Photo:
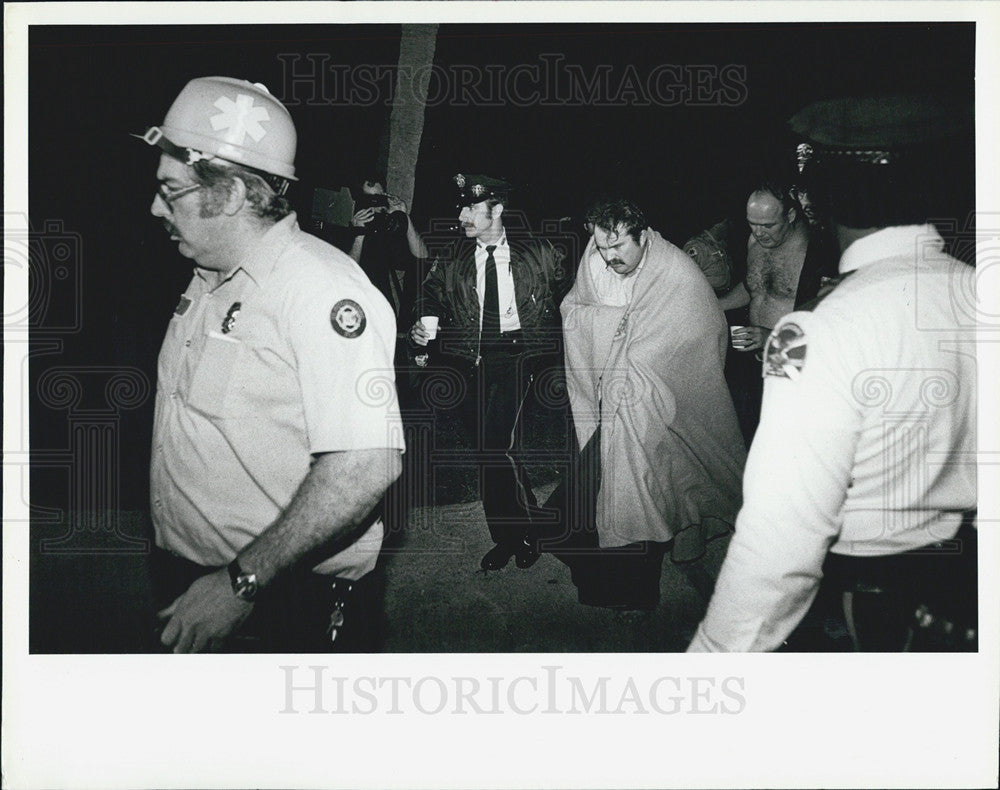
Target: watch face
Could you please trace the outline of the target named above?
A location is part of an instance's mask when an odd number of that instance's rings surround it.
[[[255,575],[251,574],[237,576],[234,588],[235,595],[243,600],[248,601],[253,601],[257,592],[257,583]]]

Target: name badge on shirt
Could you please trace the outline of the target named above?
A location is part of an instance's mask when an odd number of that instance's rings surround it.
[[[241,302],[234,302],[230,307],[225,317],[222,322],[221,330],[223,334],[229,334],[234,328],[241,309]]]
[[[174,311],[174,314],[180,316],[184,315],[190,306],[192,301],[189,297],[182,295]]]

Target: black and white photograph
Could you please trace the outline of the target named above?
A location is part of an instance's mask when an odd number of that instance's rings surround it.
[[[975,787],[996,784],[998,723],[995,375],[998,224],[996,15],[987,4],[727,3],[337,3],[5,4],[4,620],[4,785],[12,787]]]

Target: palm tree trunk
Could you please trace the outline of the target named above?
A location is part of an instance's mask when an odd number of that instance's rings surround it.
[[[404,25],[402,27],[397,78],[391,111],[386,174],[388,191],[404,200],[411,209],[415,178],[415,173],[424,121],[424,113],[436,42],[437,24]]]
[[[404,25],[401,34],[397,78],[389,124],[389,135],[383,135],[382,143],[388,150],[380,152],[380,161],[386,162],[386,190],[404,200],[411,211],[415,184],[415,174],[424,122],[424,114],[436,42],[437,24]],[[423,279],[423,261],[413,261],[411,266],[402,272],[403,284],[397,288],[398,294],[397,312],[408,310]]]

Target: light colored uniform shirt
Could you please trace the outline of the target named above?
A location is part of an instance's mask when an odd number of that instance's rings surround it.
[[[510,265],[511,255],[505,231],[501,238],[497,241],[494,256],[497,272],[498,300],[500,315],[500,332],[516,331],[521,329],[517,308],[514,282]],[[487,245],[477,242],[475,257],[477,273],[477,289],[480,311],[480,326],[482,323],[482,315],[486,283],[486,263],[488,258]]]
[[[392,363],[396,329],[393,310],[352,259],[326,243],[299,230],[294,213],[271,228],[249,258],[216,286],[216,273],[197,269],[170,322],[159,358],[151,473],[151,509],[157,545],[203,565],[226,565],[247,544],[280,517],[308,473],[313,455],[329,452],[404,447]],[[383,539],[382,523],[377,520],[350,546],[315,568],[319,572],[357,579],[373,568]]]
[[[853,272],[812,313],[793,312],[782,319],[769,337],[764,360],[765,384],[762,415],[744,474],[744,504],[709,608],[689,651],[763,651],[777,649],[802,619],[815,597],[827,551],[850,556],[894,555],[951,538],[956,534],[964,511],[976,507],[976,405],[974,269],[944,255],[942,237],[930,225],[887,228],[853,242],[841,259],[840,272]]]
[[[628,305],[631,301],[635,283],[648,257],[648,243],[643,251],[642,257],[636,269],[627,275],[620,275],[608,266],[600,252],[593,243],[588,245],[587,266],[598,297],[603,305],[619,307]]]

